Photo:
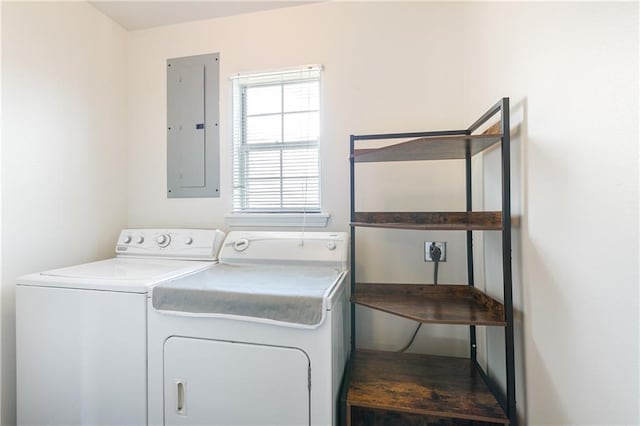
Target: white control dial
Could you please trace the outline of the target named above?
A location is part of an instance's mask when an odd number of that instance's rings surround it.
[[[328,242],[326,246],[331,251],[335,250],[336,248],[337,247],[335,242],[331,241],[329,242]]]
[[[171,240],[170,236],[167,234],[162,234],[156,237],[156,243],[161,247],[167,247],[169,244]]]
[[[130,235],[126,235],[123,239],[123,243],[125,244],[129,244],[130,243],[132,239]]]
[[[186,237],[184,243],[185,241],[185,245],[191,245],[193,242],[193,238],[191,237]]]
[[[137,237],[136,242],[138,244],[142,244],[144,241],[144,237],[141,235]]]

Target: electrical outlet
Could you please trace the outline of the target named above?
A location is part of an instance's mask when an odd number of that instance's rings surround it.
[[[446,260],[446,242],[435,241],[435,245],[441,250],[441,256],[439,261],[441,262],[445,262]],[[424,246],[424,260],[428,262],[433,262],[430,252],[430,247],[432,243],[431,241],[425,241]]]

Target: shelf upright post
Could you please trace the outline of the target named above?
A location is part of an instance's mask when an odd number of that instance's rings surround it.
[[[350,257],[350,270],[351,282],[350,297],[355,294],[356,273],[355,248],[356,243],[355,238],[355,227],[353,224],[355,221],[355,157],[355,135],[350,135],[350,155],[349,159],[350,163],[350,228],[351,232]],[[350,302],[350,330],[351,334],[350,338],[351,346],[351,354],[355,354],[356,341],[355,318],[355,305]]]
[[[501,122],[502,142],[501,146],[502,168],[502,229],[503,267],[504,302],[506,323],[505,336],[506,368],[506,383],[507,415],[512,426],[517,424],[515,389],[514,321],[513,316],[512,271],[511,256],[511,222],[510,169],[510,111],[509,98],[504,97],[501,102]]]
[[[350,353],[342,380],[339,399],[340,401],[338,413],[338,426],[349,426],[351,421],[351,417],[347,400],[348,396],[349,388],[355,353],[356,342],[355,305],[351,302],[351,298],[355,293],[355,226],[353,225],[355,217],[355,171],[354,167],[355,159],[354,153],[355,149],[355,135],[350,135],[350,154],[349,158],[350,164],[350,260],[350,291],[349,295],[350,319]]]
[[[472,174],[471,151],[469,142],[467,142],[465,157],[466,187],[466,212],[472,212]],[[475,287],[474,275],[473,252],[473,231],[469,229],[466,233],[467,258],[468,286]],[[470,358],[475,363],[477,359],[476,325],[470,325]],[[468,131],[469,135],[472,132]]]

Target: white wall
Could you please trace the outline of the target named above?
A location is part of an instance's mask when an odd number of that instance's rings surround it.
[[[400,132],[460,127],[462,111],[462,33],[452,23],[461,17],[462,6],[425,3],[373,3],[349,2],[313,5],[130,32],[128,61],[129,103],[129,225],[134,226],[191,226],[227,228],[223,216],[231,211],[231,76],[237,73],[269,70],[314,63],[323,64],[321,134],[323,209],[331,214],[329,230],[348,230],[349,202],[349,135],[353,133]],[[166,58],[220,52],[221,86],[221,197],[217,199],[166,199]],[[413,210],[464,210],[464,163],[438,164],[427,170],[419,164],[405,164],[379,168],[362,166],[358,179],[359,209],[373,208]],[[375,269],[358,268],[359,279],[372,281],[390,279],[402,282],[421,282],[432,277],[432,265],[423,262],[424,233],[362,230],[360,265],[377,264]],[[415,327],[413,322],[370,310],[359,310],[360,322],[359,337],[362,347],[401,348]],[[428,346],[434,352],[467,353],[467,327],[433,327],[422,333],[416,344],[418,349]],[[465,282],[464,257],[464,235],[439,235],[439,239],[448,239],[451,260],[441,268],[441,281]],[[449,337],[449,342],[432,347],[429,338],[434,334]],[[390,172],[388,179],[375,179],[381,172]]]
[[[517,361],[527,390],[519,389],[519,404],[526,407],[528,424],[604,425],[639,424],[638,353],[639,342],[638,275],[638,3],[474,3],[467,6],[462,23],[469,35],[465,40],[465,118],[470,119],[500,96],[510,96],[512,104],[516,177],[513,210],[522,214],[522,224],[515,234],[522,242],[515,255],[518,271],[515,292],[518,351]],[[487,168],[484,179],[495,180],[497,176]]]
[[[514,138],[514,212],[522,215],[522,226],[514,230],[514,254],[519,410],[529,424],[638,424],[638,269],[638,205],[637,122],[638,26],[636,4],[472,3],[356,3],[336,2],[178,25],[130,33],[128,46],[129,222],[131,226],[205,226],[226,228],[223,217],[231,208],[230,75],[314,63],[324,64],[322,98],[323,205],[332,215],[329,229],[348,229],[348,134],[407,131],[465,127],[502,96],[511,96],[515,123],[522,123]],[[220,199],[189,200],[165,199],[165,59],[211,52],[221,52],[222,191]],[[422,261],[422,242],[429,238],[448,240],[451,258],[441,268],[441,282],[464,281],[463,236],[365,230],[358,232],[359,244],[368,262],[358,262],[358,276],[365,281],[390,279],[408,282],[431,282],[432,267]],[[410,164],[402,164],[410,178],[393,179],[398,168],[386,168],[384,181],[367,185],[377,172],[365,165],[359,190],[363,208],[459,210],[465,208],[461,163],[433,164],[430,173]],[[407,320],[359,309],[359,345],[391,349],[404,343],[414,327]],[[450,326],[421,331],[415,350],[465,355],[466,326],[453,331]],[[496,264],[489,260],[478,273],[489,282],[496,276]],[[612,247],[602,259],[592,247],[603,241]],[[497,178],[489,169],[479,172],[483,182],[495,184]],[[493,370],[503,353],[486,349]],[[492,189],[483,194],[488,206],[496,201]],[[499,241],[487,237],[484,248],[499,248]],[[362,244],[375,238],[380,244]]]
[[[2,3],[3,138],[2,155],[2,424],[13,424],[15,410],[13,280],[17,274],[108,256],[117,230],[123,226],[197,226],[226,228],[223,217],[231,208],[230,74],[316,63],[324,64],[322,138],[324,207],[332,214],[329,229],[348,229],[348,134],[465,127],[500,96],[510,96],[523,122],[517,142],[521,161],[515,210],[523,214],[516,256],[520,382],[519,407],[526,407],[528,424],[638,424],[638,127],[638,8],[635,3],[599,4],[333,2],[139,31],[127,34],[84,3]],[[220,199],[166,199],[165,62],[167,58],[220,51],[221,55],[222,190]],[[361,187],[363,206],[384,207],[462,209],[464,200],[459,164],[441,164],[428,173],[408,164],[409,179],[385,180],[379,188]],[[432,270],[421,259],[424,233],[365,231],[384,244],[364,246],[373,269],[357,268],[362,279],[399,278],[408,282],[430,281]],[[404,342],[413,325],[384,315],[360,311],[360,344],[391,349]],[[420,351],[464,353],[462,328],[444,346],[432,344],[435,335],[448,336],[450,329],[435,328],[431,333],[421,333],[416,346]],[[441,282],[464,280],[461,241],[456,237],[434,234],[453,245],[450,260],[441,267]],[[613,247],[602,260],[591,247],[603,240]],[[392,198],[387,204],[376,194],[375,188]],[[487,262],[487,279],[494,272]]]
[[[0,278],[3,270],[2,259],[2,246],[1,242],[2,228],[2,172],[2,149],[3,145],[2,140],[3,129],[2,122],[2,102],[0,102]],[[2,388],[2,380],[1,380],[3,368],[2,363],[2,348],[3,346],[2,339],[2,283],[0,280],[0,401],[2,401],[4,392]],[[2,15],[3,5],[0,1],[0,80],[2,75]],[[1,422],[3,410],[0,403],[0,420]],[[2,99],[2,85],[0,81],[0,99]]]
[[[15,424],[15,335],[14,288],[15,278],[20,274],[107,257],[111,254],[119,229],[126,225],[126,151],[125,52],[126,32],[86,3],[3,3],[2,20],[2,228],[2,342],[2,425]]]
[[[130,33],[128,46],[129,118],[128,134],[130,163],[129,225],[225,226],[223,218],[231,209],[231,76],[237,73],[267,70],[317,63],[325,67],[322,77],[322,109],[321,126],[323,207],[332,214],[330,228],[346,230],[348,217],[348,154],[350,133],[422,130],[426,125],[437,128],[458,125],[461,112],[461,59],[455,49],[462,44],[459,32],[446,23],[455,21],[460,14],[459,6],[418,3],[400,4],[355,2],[314,5],[164,27]],[[221,88],[221,197],[217,199],[166,199],[166,58],[220,51]]]

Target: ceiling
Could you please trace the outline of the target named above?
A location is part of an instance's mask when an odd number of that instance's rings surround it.
[[[208,19],[241,14],[319,2],[316,0],[254,1],[237,0],[179,1],[148,0],[144,1],[107,1],[96,0],[88,2],[128,30],[136,30],[191,21]]]

